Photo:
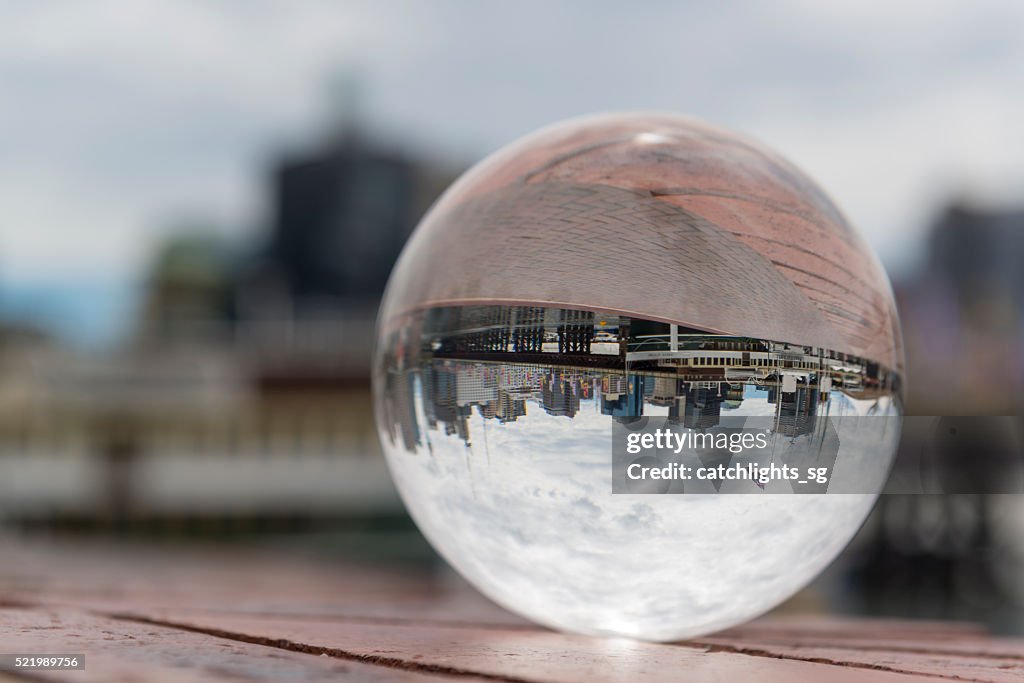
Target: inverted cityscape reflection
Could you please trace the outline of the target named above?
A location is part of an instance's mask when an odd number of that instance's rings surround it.
[[[486,427],[525,423],[524,430],[541,429],[560,418],[574,420],[605,435],[590,446],[609,454],[612,417],[666,416],[686,429],[705,430],[717,427],[723,417],[771,417],[771,432],[788,438],[809,437],[824,426],[819,417],[898,415],[899,375],[877,363],[835,351],[748,338],[709,334],[665,323],[586,311],[536,307],[474,306],[439,308],[417,314],[392,342],[396,345],[381,357],[392,359],[388,367],[382,368],[382,414],[393,446],[414,453],[431,450],[439,440],[455,438],[470,452],[489,457]],[[403,334],[419,334],[419,339],[400,339]]]

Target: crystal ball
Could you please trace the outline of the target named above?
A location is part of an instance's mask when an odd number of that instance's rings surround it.
[[[477,589],[505,608],[558,630],[661,641],[691,637],[740,623],[771,609],[806,585],[840,553],[869,513],[897,446],[903,355],[899,324],[887,278],[875,256],[820,188],[794,165],[757,143],[712,125],[671,114],[606,114],[561,122],[516,141],[470,169],[439,199],[415,230],[392,273],[379,313],[373,376],[376,421],[390,471],[411,517],[439,554]],[[614,490],[612,440],[615,425],[656,418],[692,434],[716,433],[726,420],[764,420],[773,463],[801,453],[812,461],[830,448],[834,486],[839,473],[871,472],[876,484],[839,489],[797,487],[797,483],[717,480],[713,489],[654,482],[622,492]]]

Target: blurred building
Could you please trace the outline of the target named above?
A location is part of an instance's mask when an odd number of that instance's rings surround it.
[[[393,265],[417,221],[456,174],[444,167],[373,146],[350,128],[326,138],[320,147],[285,157],[271,167],[268,189],[273,210],[269,228],[257,244],[228,245],[192,228],[172,237],[157,257],[151,271],[138,343],[157,346],[169,344],[230,344],[246,359],[254,377],[268,388],[342,382],[367,384],[376,309]]]
[[[1019,415],[1024,405],[1024,268],[1024,209],[1007,210],[953,203],[941,212],[932,226],[924,267],[894,285],[903,328],[907,359],[906,408],[908,415],[931,416]],[[1024,549],[1019,523],[1022,505],[1020,496],[970,494],[948,495],[884,495],[848,555],[849,583],[856,610],[876,614],[981,620],[1002,631],[1024,631],[1019,609],[1024,593],[1020,572]],[[971,458],[975,471],[984,471],[984,459],[997,463],[1008,453],[990,437],[972,440],[954,456]],[[920,431],[904,430],[900,453],[936,455]],[[895,476],[920,476],[920,472],[899,472],[900,464],[917,462],[913,456],[897,458]],[[974,421],[950,417],[948,425],[976,425]],[[993,463],[992,473],[1004,471]]]
[[[911,414],[956,415],[1017,414],[1024,406],[1024,358],[1019,354],[1024,338],[1024,270],[1019,266],[1024,256],[1024,210],[1002,210],[953,203],[938,218],[932,228],[925,267],[894,285],[902,320],[908,364],[908,410]]]
[[[1009,305],[1018,316],[1024,308],[1024,271],[1021,267],[1021,258],[1024,253],[1024,209],[1000,210],[954,203],[940,216],[933,229],[930,247],[930,265],[932,270],[948,279],[961,307],[974,318],[989,312],[992,306]]]
[[[271,169],[267,189],[274,211],[268,230],[254,243],[230,243],[200,225],[187,225],[173,233],[152,259],[133,335],[122,348],[103,356],[76,353],[29,340],[11,347],[21,337],[11,330],[0,416],[0,515],[30,525],[154,524],[237,523],[265,520],[405,519],[380,454],[369,396],[369,374],[376,309],[392,266],[417,221],[455,173],[395,151],[378,149],[350,131],[326,138],[317,148],[279,160]],[[515,402],[501,409],[514,420]]]
[[[255,371],[265,389],[291,390],[340,383],[368,385],[376,310],[391,270],[411,231],[439,193],[454,179],[455,173],[398,153],[373,147],[350,129],[328,138],[324,147],[282,159],[271,171],[271,191],[274,214],[265,245],[243,261],[234,284],[231,314],[246,355],[259,359]]]
[[[356,138],[345,138],[321,151],[282,161],[274,171],[275,217],[266,254],[264,281],[245,282],[241,292],[244,296],[253,285],[260,294],[277,289],[270,301],[244,300],[242,311],[252,315],[267,315],[268,304],[286,304],[295,315],[320,315],[324,306],[356,300],[372,303],[381,297],[389,272],[423,208],[417,201],[420,178],[420,166],[402,156],[364,149]]]

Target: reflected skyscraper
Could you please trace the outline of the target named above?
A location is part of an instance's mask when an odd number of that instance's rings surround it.
[[[618,390],[604,393],[602,397],[602,413],[614,417],[638,417],[643,415],[643,404],[645,381],[645,376],[632,374],[631,375],[617,376],[608,384]]]
[[[721,412],[721,407],[724,400],[720,383],[690,383],[685,386],[684,401],[683,424],[687,427],[693,429],[706,429],[718,425]]]

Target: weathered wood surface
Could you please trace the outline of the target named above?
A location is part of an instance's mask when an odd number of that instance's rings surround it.
[[[682,643],[654,644],[566,635],[539,628],[490,604],[453,577],[304,561],[277,554],[225,551],[185,552],[175,548],[27,547],[5,543],[0,560],[0,653],[86,653],[85,671],[0,672],[0,681],[317,681],[321,680],[404,681],[459,679],[491,681],[629,681],[644,680],[729,681],[906,681],[928,679],[1015,681],[1024,680],[1024,640],[992,637],[974,625],[816,617],[767,617],[728,631]]]

